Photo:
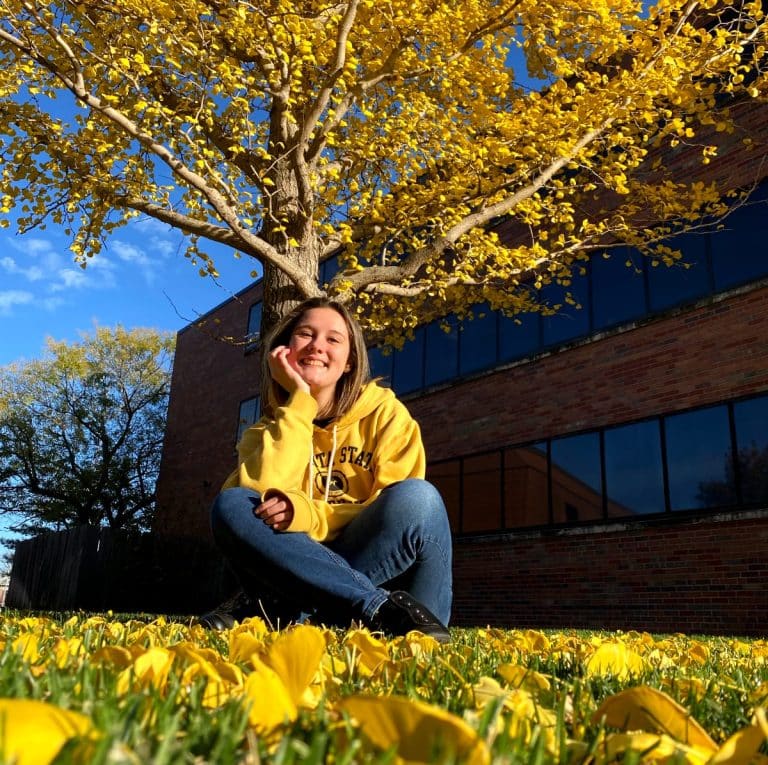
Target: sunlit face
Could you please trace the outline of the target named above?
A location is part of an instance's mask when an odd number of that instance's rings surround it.
[[[310,392],[322,407],[329,405],[335,397],[336,385],[340,378],[349,371],[350,341],[349,332],[344,318],[332,308],[326,307],[308,309],[300,318],[293,331],[288,344],[291,352],[288,358],[289,362],[310,387]]]

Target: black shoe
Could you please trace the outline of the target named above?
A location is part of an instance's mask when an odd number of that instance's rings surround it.
[[[451,637],[447,627],[431,612],[422,604],[405,591],[393,591],[370,620],[370,628],[375,631],[381,631],[389,634],[404,635],[412,630],[416,630],[432,637],[442,643],[450,641]]]
[[[236,622],[258,613],[258,607],[246,593],[241,589],[213,610],[197,618],[197,623],[208,629],[220,631],[232,628]]]

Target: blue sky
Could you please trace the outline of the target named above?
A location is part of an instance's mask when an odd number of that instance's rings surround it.
[[[186,241],[180,233],[151,218],[132,222],[112,235],[102,252],[83,269],[74,262],[66,237],[53,226],[19,235],[10,228],[0,231],[0,367],[24,359],[41,357],[48,335],[58,340],[78,341],[81,332],[91,332],[94,326],[150,327],[175,332],[252,282],[251,272],[256,266],[255,261],[245,258],[235,260],[231,250],[224,248],[206,250],[214,258],[221,276],[216,280],[199,276],[197,268],[183,256]],[[9,536],[6,525],[10,519],[0,517],[0,537]],[[0,543],[0,558],[7,551]],[[0,560],[0,573],[5,569]]]
[[[183,255],[185,244],[182,234],[155,220],[136,220],[112,235],[102,253],[91,260],[85,270],[75,263],[63,233],[52,227],[19,235],[9,228],[0,230],[0,364],[40,357],[47,335],[59,340],[77,341],[80,331],[91,331],[95,325],[113,326],[119,323],[128,328],[140,326],[176,331],[254,281],[249,275],[256,263],[244,257],[238,261],[226,248],[210,249],[220,273],[217,281],[199,276],[197,269]]]

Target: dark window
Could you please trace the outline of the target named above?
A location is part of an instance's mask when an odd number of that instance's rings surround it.
[[[504,458],[504,482],[505,527],[510,528],[543,525],[549,523],[549,508],[547,470],[547,453],[546,442],[526,447],[505,449]]]
[[[336,255],[327,259],[320,264],[319,273],[319,280],[321,284],[326,285],[329,283],[338,272],[340,267],[338,256]]]
[[[260,418],[260,397],[256,396],[242,401],[239,408],[238,425],[236,442],[239,442],[245,430]]]
[[[463,462],[462,501],[462,532],[490,531],[500,528],[501,522],[501,452],[464,458]]]
[[[708,234],[690,233],[673,238],[667,245],[681,251],[682,259],[669,267],[659,260],[655,266],[653,257],[646,258],[646,270],[648,277],[650,307],[652,311],[658,311],[694,300],[710,293],[711,289],[707,252],[708,246]]]
[[[509,361],[529,356],[537,352],[541,348],[540,325],[541,317],[539,313],[533,312],[528,312],[512,317],[499,316],[499,352],[501,361]]]
[[[392,378],[393,360],[394,355],[391,351],[385,355],[381,348],[377,346],[368,349],[369,364],[371,372],[371,376],[375,378],[380,377],[383,384],[391,385]]]
[[[452,531],[459,532],[460,528],[461,484],[461,464],[459,459],[428,465],[425,477],[439,490],[445,504]]]
[[[555,439],[551,443],[551,474],[553,517],[554,523],[563,523],[575,519],[566,515],[566,504],[576,509],[577,521],[601,519],[603,516],[599,434],[595,432]],[[571,517],[574,511],[569,511]]]
[[[248,317],[248,323],[246,335],[246,352],[254,350],[259,339],[263,310],[263,304],[261,301],[250,306]]]
[[[456,318],[450,317],[444,321],[435,321],[425,327],[425,385],[437,384],[455,378],[458,371],[458,351],[459,335]],[[448,327],[450,331],[446,332],[444,327]]]
[[[610,251],[607,256],[599,255],[593,257],[590,262],[592,285],[592,301],[593,331],[605,328],[638,318],[647,312],[642,257],[625,247]]]
[[[417,390],[423,387],[424,339],[424,328],[420,327],[415,332],[414,340],[407,340],[401,350],[394,352],[393,387],[397,394],[403,394]]]
[[[576,266],[574,275],[570,285],[549,284],[541,290],[541,298],[543,302],[551,307],[561,305],[554,316],[542,316],[543,332],[543,343],[545,347],[555,345],[588,335],[590,330],[589,315],[589,288],[587,275],[579,272],[580,266]]]
[[[768,504],[768,396],[764,396],[734,404],[734,416],[736,433],[739,476],[743,503],[748,504]]]
[[[736,497],[731,464],[730,430],[727,407],[718,406],[666,417],[665,422],[671,510],[678,510],[725,506],[734,504]]]
[[[658,420],[653,420],[607,429],[604,436],[607,512],[608,518],[631,515],[664,512],[665,506],[660,429]]]
[[[495,312],[491,311],[487,305],[475,305],[473,309],[474,319],[464,321],[461,328],[459,370],[460,374],[467,374],[491,367],[496,363],[497,325],[497,317]]]
[[[715,282],[715,290],[719,291],[763,277],[768,275],[768,183],[764,183],[752,195],[747,203],[737,209],[724,220],[724,229],[711,235],[713,269]]]

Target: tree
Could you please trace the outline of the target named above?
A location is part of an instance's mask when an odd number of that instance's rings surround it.
[[[532,306],[538,286],[554,280],[567,283],[575,264],[608,247],[627,243],[668,264],[680,256],[662,241],[678,230],[724,215],[723,188],[674,176],[665,168],[664,153],[684,144],[705,164],[717,153],[715,133],[733,130],[731,108],[742,98],[765,98],[766,23],[760,0],[660,0],[649,6],[639,0],[284,0],[91,0],[0,0],[0,99],[3,129],[0,192],[3,213],[21,205],[20,231],[52,221],[72,235],[72,250],[83,265],[101,249],[103,237],[137,215],[151,216],[190,235],[188,255],[204,274],[215,274],[215,263],[204,251],[205,240],[229,246],[264,265],[266,325],[296,299],[319,294],[318,260],[341,251],[345,266],[325,289],[355,306],[367,327],[397,338],[417,324],[483,301],[512,313]],[[521,232],[513,241],[500,241],[501,226]]]
[[[83,335],[81,342],[70,344],[49,339],[45,358],[0,367],[0,512],[22,520],[14,530],[24,534],[82,524],[120,528],[148,528],[152,518],[170,383],[170,366],[174,340],[170,334],[147,329],[117,329],[97,328],[92,335]]]
[[[699,507],[727,507],[736,504],[737,500],[736,486],[739,482],[741,490],[741,502],[746,505],[764,505],[768,500],[768,447],[761,447],[753,441],[749,446],[740,447],[736,454],[736,464],[734,464],[733,450],[727,449],[724,460],[723,479],[702,481],[699,485],[696,499]]]

